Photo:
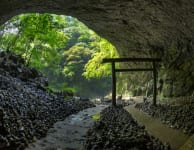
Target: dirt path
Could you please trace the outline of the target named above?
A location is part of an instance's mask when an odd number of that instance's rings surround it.
[[[144,125],[148,132],[152,135],[158,138],[163,142],[168,142],[173,150],[177,150],[186,142],[189,137],[182,132],[178,130],[173,129],[166,125],[162,124],[162,123],[159,119],[155,118],[153,118],[145,113],[141,111],[140,111],[133,106],[135,105],[131,105],[124,108],[132,115],[134,119],[136,119],[138,123]]]
[[[93,115],[100,113],[103,109],[107,107],[108,106],[102,105],[96,105],[98,106],[92,108],[86,109],[76,114],[71,115],[64,120],[65,121],[60,121],[54,124],[53,128],[51,128],[48,132],[46,137],[41,139],[34,143],[30,144],[28,148],[25,149],[28,150],[81,150],[83,147],[83,142],[85,138],[84,136],[89,128],[92,126],[95,121],[92,118]]]

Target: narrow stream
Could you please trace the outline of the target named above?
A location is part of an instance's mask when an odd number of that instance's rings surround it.
[[[63,121],[56,122],[53,127],[48,132],[46,137],[39,140],[34,143],[30,144],[28,148],[25,149],[28,150],[35,150],[33,149],[40,150],[79,150],[83,149],[83,142],[85,139],[86,132],[87,132],[89,128],[93,125],[95,121],[92,117],[93,115],[98,114],[105,108],[108,107],[105,105],[96,105],[96,107],[86,109],[76,114],[71,115],[68,117]]]

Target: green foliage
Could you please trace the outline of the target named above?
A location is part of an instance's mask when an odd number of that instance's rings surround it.
[[[95,43],[97,48],[98,48],[98,51],[92,55],[92,59],[88,61],[88,62],[85,66],[85,72],[83,73],[83,77],[84,76],[88,79],[94,78],[109,77],[111,73],[111,65],[109,64],[102,64],[103,57],[104,58],[113,58],[118,57],[118,53],[116,51],[115,47],[114,47],[108,42],[104,39],[100,39],[100,41]]]
[[[92,119],[94,120],[98,120],[102,117],[101,116],[100,114],[96,114],[92,116]]]
[[[68,87],[66,83],[56,84],[57,83],[53,84],[50,84],[47,88],[47,89],[52,91],[55,92],[67,92],[75,94],[77,92],[74,88]]]
[[[75,75],[80,74],[83,72],[83,69],[81,71],[80,68],[83,68],[86,62],[89,60],[92,54],[93,53],[95,52],[91,51],[88,47],[84,47],[82,44],[77,44],[73,46],[69,49],[70,50],[64,51],[63,56],[65,66],[64,67],[62,72],[65,77],[71,77]]]
[[[117,57],[116,49],[109,43],[105,40],[101,38],[94,32],[88,29],[85,25],[74,18],[67,16],[62,16],[51,14],[42,14],[34,13],[32,14],[24,14],[14,17],[2,26],[1,25],[0,40],[0,48],[8,51],[12,51],[23,56],[27,64],[42,71],[49,79],[50,85],[48,88],[54,91],[63,91],[70,90],[79,93],[86,93],[88,96],[90,92],[99,91],[104,93],[110,90],[110,79],[104,77],[110,76],[110,66],[101,64],[102,59],[106,57]],[[89,82],[86,78],[91,79]],[[104,87],[101,89],[96,87]],[[94,79],[102,77],[101,79]]]

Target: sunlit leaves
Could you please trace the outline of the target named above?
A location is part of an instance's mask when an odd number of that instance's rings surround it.
[[[83,74],[87,79],[96,78],[108,77],[111,73],[111,68],[110,64],[102,64],[102,60],[105,58],[113,58],[118,57],[118,55],[116,51],[115,47],[113,47],[110,43],[103,39],[100,39],[100,41],[96,43],[96,47],[98,51],[99,52],[94,53],[91,60],[89,60],[87,64],[85,66],[85,72]]]
[[[92,116],[92,119],[97,120],[98,120],[102,117],[101,116],[100,114],[96,114]]]
[[[48,76],[51,83],[51,89],[56,88],[61,90],[68,89],[66,88],[72,85],[74,89],[85,90],[80,86],[85,86],[91,83],[95,86],[98,81],[94,79],[95,78],[106,77],[110,75],[110,71],[111,67],[107,64],[103,65],[101,63],[102,59],[106,57],[118,57],[116,50],[112,45],[105,40],[99,37],[98,35],[76,19],[69,16],[63,16],[51,14],[42,14],[35,13],[31,14],[24,14],[14,17],[1,27],[0,38],[0,45],[2,49],[12,51],[23,56],[27,64],[40,70],[47,76]],[[93,79],[94,84],[90,81],[87,81],[86,78],[89,79],[93,78]],[[106,87],[106,83],[101,83],[101,86]]]

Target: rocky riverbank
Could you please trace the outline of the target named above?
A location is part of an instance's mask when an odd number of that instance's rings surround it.
[[[88,101],[65,100],[65,97],[53,93],[47,92],[45,86],[48,84],[46,78],[43,77],[37,70],[30,68],[24,64],[24,60],[20,57],[11,53],[1,52],[0,55],[0,149],[12,150],[19,149],[24,149],[29,143],[34,141],[46,135],[48,130],[56,121],[64,119],[67,116],[73,113],[75,113],[86,108],[93,107],[94,105]]]
[[[176,105],[158,104],[157,106],[153,106],[150,102],[144,102],[146,103],[142,103],[136,104],[136,108],[137,108],[145,112],[154,117],[160,118],[163,123],[167,124],[172,128],[183,130],[184,133],[189,134],[189,135],[194,133],[194,125],[193,127],[194,121],[194,103],[184,104],[180,105]]]
[[[137,123],[127,111],[122,108],[123,107],[117,106],[119,107],[109,107],[102,111],[100,120],[97,121],[92,128],[88,131],[87,135],[87,139],[84,146],[86,150],[109,150],[107,149],[116,150],[129,150],[133,149],[140,150],[144,149],[145,150],[152,150],[150,149],[159,150],[167,150],[171,147],[167,144],[163,144],[157,139],[152,136],[151,136],[145,131],[144,126],[141,126],[137,124]]]

